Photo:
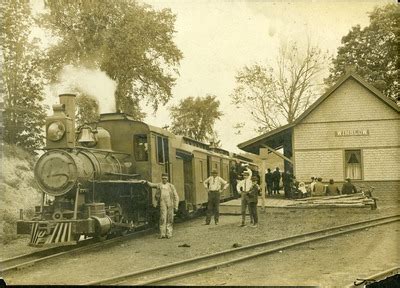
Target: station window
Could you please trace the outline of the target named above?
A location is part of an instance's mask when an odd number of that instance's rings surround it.
[[[148,146],[147,135],[135,135],[134,138],[134,151],[135,159],[138,161],[148,161]]]
[[[345,168],[346,178],[354,179],[358,180],[362,179],[362,169],[361,154],[361,150],[346,150],[345,153]]]
[[[163,164],[168,162],[169,161],[168,152],[169,154],[168,143],[168,139],[164,137],[158,136],[157,137],[157,159],[158,163]]]

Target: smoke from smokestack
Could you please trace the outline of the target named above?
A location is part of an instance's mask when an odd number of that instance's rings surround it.
[[[116,112],[115,101],[116,82],[107,76],[106,73],[96,69],[90,69],[82,67],[77,67],[70,65],[66,65],[61,71],[59,75],[59,83],[54,87],[57,92],[56,95],[68,92],[84,93],[95,98],[99,104],[99,109],[100,113],[112,113]]]

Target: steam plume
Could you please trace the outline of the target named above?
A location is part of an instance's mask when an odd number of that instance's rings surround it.
[[[66,65],[59,74],[59,84],[55,87],[57,91],[57,95],[59,94],[71,92],[80,93],[78,92],[84,93],[94,98],[98,101],[100,113],[111,113],[116,112],[115,103],[116,82],[108,77],[105,72],[103,72],[97,69],[90,69],[83,67],[77,67],[70,65]]]

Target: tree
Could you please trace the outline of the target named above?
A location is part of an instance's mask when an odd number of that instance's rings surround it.
[[[316,47],[311,45],[309,40],[304,53],[299,51],[297,43],[293,42],[287,43],[283,43],[280,48],[276,63],[276,69],[269,65],[265,65],[255,64],[251,66],[246,66],[237,73],[236,80],[236,86],[231,96],[234,104],[240,107],[247,109],[258,126],[256,131],[265,132],[274,129],[282,125],[282,122],[291,123],[310,105],[314,92],[316,86],[315,81],[316,77],[322,69],[326,54]],[[236,124],[237,129],[243,129],[243,123]]]
[[[211,140],[217,144],[218,144],[217,135],[213,130],[214,125],[216,120],[220,118],[223,114],[219,109],[220,102],[216,100],[216,96],[210,95],[203,97],[188,97],[180,101],[179,105],[170,108],[172,122],[171,131],[176,134],[186,136],[194,139],[198,141],[207,141]]]
[[[178,74],[177,66],[182,58],[182,54],[173,41],[175,17],[169,9],[158,11],[153,10],[150,6],[131,0],[121,0],[117,1],[101,0],[92,1],[84,0],[77,0],[73,1],[65,0],[58,1],[46,0],[47,13],[43,14],[40,21],[42,27],[49,28],[59,41],[49,49],[47,63],[47,75],[51,81],[57,81],[57,74],[63,66],[69,64],[91,68],[98,68],[102,71],[106,72],[109,77],[117,82],[117,90],[115,94],[116,108],[121,111],[131,114],[139,120],[145,116],[140,111],[139,102],[143,99],[156,110],[160,104],[164,105],[172,98],[171,90]]]
[[[28,1],[17,1],[10,0],[6,1],[1,1],[0,7],[1,27],[0,37],[2,72],[2,88],[1,93],[4,100],[4,141],[9,144],[21,146],[31,152],[43,145],[43,140],[42,127],[44,126],[45,112],[41,104],[43,99],[42,92],[43,87],[42,76],[40,66],[41,54],[35,39],[30,40],[30,28],[33,23],[30,7]]]
[[[96,99],[85,94],[79,94],[76,99],[76,104],[77,108],[76,113],[76,122],[77,126],[81,126],[87,123],[90,123],[95,122],[99,120],[99,107],[98,103]]]
[[[382,7],[377,7],[369,14],[370,24],[363,29],[358,25],[352,28],[347,35],[342,38],[342,46],[338,47],[338,52],[336,57],[332,59],[332,66],[330,69],[330,75],[325,81],[330,87],[340,77],[344,74],[349,66],[353,68],[357,73],[373,85],[385,95],[395,101],[400,101],[399,91],[400,87],[400,58],[399,54],[400,48],[400,5],[392,3]]]

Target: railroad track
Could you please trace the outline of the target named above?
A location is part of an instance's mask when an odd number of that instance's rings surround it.
[[[62,246],[54,247],[25,254],[3,260],[0,261],[0,272],[2,273],[20,269],[31,266],[40,262],[68,254],[90,250],[96,248],[103,247],[114,243],[131,239],[135,237],[139,237],[146,234],[154,232],[152,228],[139,231],[135,232],[122,236],[102,241],[95,239],[94,238],[80,241],[77,245],[66,246]]]
[[[85,285],[111,285],[115,284],[132,285],[145,285],[164,284],[169,281],[179,278],[186,277],[202,272],[249,260],[256,257],[270,254],[297,246],[328,238],[334,237],[365,229],[376,226],[392,223],[400,220],[400,215],[392,215],[353,223],[310,232],[309,233],[299,234],[292,236],[253,244],[193,258],[171,263],[164,265],[120,275],[110,278],[84,284]]]
[[[123,241],[137,237],[143,236],[147,234],[152,233],[155,231],[152,227],[147,229],[141,230],[125,235],[102,241],[95,239],[89,239],[80,241],[77,245],[65,246],[59,246],[41,250],[17,256],[2,260],[0,260],[0,273],[8,272],[14,270],[22,269],[25,267],[33,266],[34,264],[67,254],[85,251],[101,247],[117,242]],[[180,222],[181,221],[177,221],[178,226]]]

